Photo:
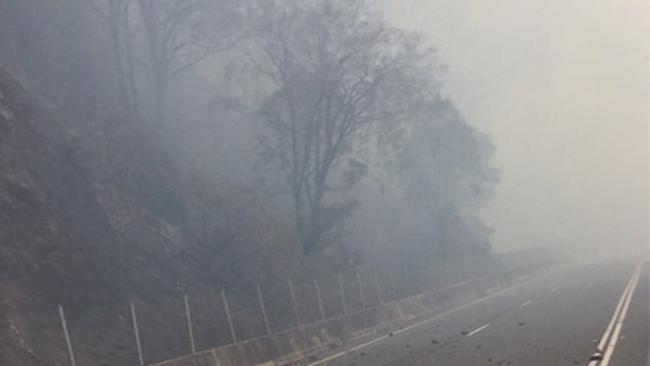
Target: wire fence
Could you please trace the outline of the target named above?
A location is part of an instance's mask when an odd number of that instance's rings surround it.
[[[119,324],[115,324],[112,316],[90,317],[95,321],[103,319],[107,324],[89,324],[79,321],[85,317],[66,318],[66,312],[63,306],[59,306],[59,319],[62,337],[65,341],[67,354],[58,357],[61,364],[80,365],[100,356],[96,348],[109,349],[115,354],[105,356],[121,359],[120,364],[142,366],[194,353],[267,335],[360,311],[429,291],[444,289],[451,286],[488,275],[488,267],[477,262],[463,261],[450,266],[413,267],[404,265],[384,268],[368,268],[316,277],[299,276],[265,286],[251,286],[247,288],[221,289],[204,293],[191,293],[158,300],[133,299],[116,307],[124,309],[118,313]],[[89,339],[88,327],[108,330],[112,333],[97,337],[97,332],[92,333],[95,339]],[[74,347],[76,342],[85,346],[79,353]]]

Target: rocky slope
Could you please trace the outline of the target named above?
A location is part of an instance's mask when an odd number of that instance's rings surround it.
[[[143,325],[143,332],[149,335],[148,352],[162,357],[185,353],[186,341],[182,336],[165,335],[154,327],[165,315],[165,309],[176,312],[183,293],[200,294],[203,299],[214,298],[221,287],[232,288],[273,281],[274,276],[286,276],[298,262],[290,231],[251,194],[186,166],[165,154],[163,139],[127,117],[113,112],[90,117],[92,122],[49,106],[33,97],[4,70],[0,68],[0,294],[0,365],[65,365],[67,358],[56,307],[61,303],[66,309],[80,364],[89,365],[129,364],[134,358],[127,302],[134,300],[148,322]]]

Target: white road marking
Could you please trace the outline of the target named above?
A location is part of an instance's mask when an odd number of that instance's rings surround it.
[[[389,338],[389,335],[385,335],[367,342],[361,344],[356,346],[349,349],[348,352],[353,352],[360,349],[368,346],[381,341],[385,339]]]
[[[640,275],[641,265],[639,265],[635,274],[635,277],[632,286],[619,317],[615,329],[613,333],[609,344],[604,354],[603,359],[600,366],[608,366],[614,351],[617,343],[619,339],[622,328],[629,309],[630,304],[638,283]]]
[[[596,354],[602,356],[602,361],[598,360],[591,361],[588,365],[593,366],[599,365],[606,366],[611,358],[616,342],[615,338],[618,338],[622,324],[627,312],[627,308],[637,283],[643,261],[636,266],[636,267],[622,295],[618,302],[613,315],[606,329],[597,346],[597,350]],[[605,350],[608,341],[612,342],[613,339],[614,346],[607,346],[607,350]],[[611,334],[613,330],[615,334]],[[618,328],[618,334],[616,331]],[[610,335],[612,336],[610,341]]]
[[[521,308],[522,306],[522,308],[527,306],[531,304],[533,301],[531,300],[529,300],[525,302],[520,305]]]
[[[347,351],[343,351],[332,355],[315,362],[307,365],[308,366],[314,366],[322,364],[343,356],[346,355]]]
[[[456,312],[467,308],[502,294],[519,288],[533,280],[542,279],[554,273],[549,270],[535,277],[523,280],[515,285],[497,291],[487,296],[477,299],[465,304],[432,317],[413,324],[391,333],[397,335],[422,325],[436,321]],[[373,344],[377,343],[390,337],[390,333],[367,342],[329,356],[322,359],[306,365],[307,366],[317,366],[341,357],[346,355],[350,352],[359,350]]]
[[[480,332],[488,327],[489,327],[490,323],[487,323],[482,326],[472,331],[467,334],[468,337],[472,336]]]
[[[628,283],[623,293],[620,298],[613,315],[598,345],[598,350],[602,350],[605,346],[614,327],[616,320],[620,313],[623,304],[626,298],[629,291],[631,285],[633,281],[632,282],[633,276]]]

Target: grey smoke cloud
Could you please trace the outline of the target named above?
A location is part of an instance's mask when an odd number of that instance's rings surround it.
[[[524,0],[475,1],[463,0],[384,0],[387,16],[397,24],[428,33],[438,46],[442,61],[449,65],[446,81],[446,91],[472,123],[492,137],[498,150],[494,162],[503,175],[495,197],[482,214],[495,231],[493,241],[497,250],[543,245],[648,246],[648,195],[650,95],[650,3],[644,0],[550,0],[546,1]]]

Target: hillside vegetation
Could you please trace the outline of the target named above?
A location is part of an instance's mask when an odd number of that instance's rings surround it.
[[[159,359],[186,353],[188,340],[168,329],[183,323],[164,314],[180,314],[182,295],[190,294],[200,315],[225,288],[236,307],[254,301],[256,285],[271,291],[292,278],[310,283],[312,278],[377,269],[425,283],[426,273],[481,271],[489,260],[489,232],[475,212],[489,196],[498,176],[489,165],[492,148],[488,138],[474,130],[440,90],[441,69],[433,48],[422,36],[394,28],[384,21],[379,10],[363,1],[320,0],[267,2],[212,0],[173,1],[133,0],[65,0],[50,2],[29,1],[0,2],[0,330],[0,365],[63,365],[68,363],[56,306],[65,307],[81,365],[125,365],[134,360],[128,305],[135,300],[142,315],[147,352]],[[288,322],[292,315],[280,301],[269,301],[280,322]],[[227,333],[206,335],[215,345],[229,338]],[[260,326],[252,320],[240,326],[246,335]]]

